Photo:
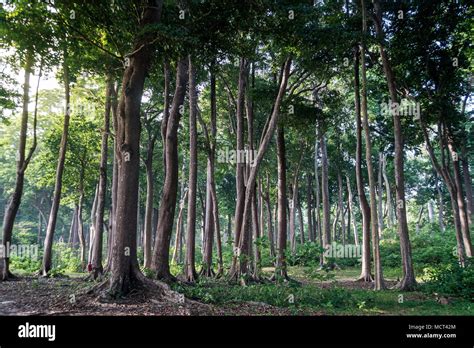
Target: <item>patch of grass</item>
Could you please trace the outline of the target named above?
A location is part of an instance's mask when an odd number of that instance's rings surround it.
[[[453,298],[448,305],[438,303],[434,295],[429,295],[422,292],[402,292],[395,290],[376,291],[363,289],[345,288],[338,284],[337,279],[355,279],[359,274],[359,269],[346,269],[333,272],[336,280],[322,288],[320,280],[308,280],[304,283],[296,283],[292,282],[279,284],[271,283],[252,284],[245,287],[238,285],[230,284],[223,280],[204,279],[192,286],[180,284],[173,285],[174,289],[184,294],[188,297],[202,302],[220,306],[233,303],[256,302],[265,303],[277,307],[290,309],[294,314],[309,314],[313,313],[335,315],[474,315],[474,304],[462,298]],[[304,279],[307,271],[304,267],[289,267],[289,275],[295,279]]]

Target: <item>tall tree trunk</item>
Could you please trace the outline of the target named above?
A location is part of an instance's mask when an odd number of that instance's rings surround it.
[[[297,200],[297,206],[299,221],[300,240],[301,245],[303,245],[305,242],[304,229],[304,220],[302,211],[301,202],[299,198]]]
[[[186,203],[186,199],[187,197],[188,191],[183,189],[181,196],[181,203],[180,201],[178,216],[176,224],[176,231],[175,238],[174,249],[172,257],[172,262],[175,264],[179,264],[181,261],[180,254],[181,254],[180,250],[182,249],[181,245],[182,243],[183,223],[183,219],[184,207]]]
[[[428,220],[430,224],[433,224],[435,222],[434,211],[434,206],[433,201],[434,200],[430,199],[427,204],[428,212]]]
[[[465,260],[466,254],[462,234],[458,203],[457,202],[457,195],[455,183],[450,172],[449,172],[444,153],[445,147],[444,142],[443,127],[438,123],[438,131],[440,143],[441,155],[440,163],[435,155],[428,132],[427,127],[423,119],[421,117],[419,121],[425,142],[427,151],[431,160],[432,164],[439,176],[441,176],[449,192],[454,223],[456,240],[457,242],[457,252],[460,265],[465,265]],[[440,188],[438,186],[438,191],[440,202],[440,220],[442,223],[442,197]]]
[[[169,59],[165,58],[163,66],[164,80],[164,90],[163,92],[164,96],[163,117],[161,123],[161,136],[163,148],[163,173],[166,177],[166,171],[167,167],[166,160],[166,153],[165,148],[166,150],[167,129],[170,111],[170,81],[171,77]]]
[[[451,140],[453,135],[449,134],[448,148],[452,158],[452,163],[454,178],[454,184],[456,188],[456,197],[459,210],[459,215],[460,219],[462,236],[466,255],[468,257],[472,257],[473,253],[469,225],[468,216],[466,210],[466,205],[464,199],[462,181],[460,170],[459,157],[460,157],[455,150]]]
[[[445,231],[444,218],[444,207],[442,189],[439,183],[439,180],[437,176],[436,181],[436,186],[438,197],[438,222],[440,229],[441,233]]]
[[[93,278],[96,279],[103,273],[102,258],[103,231],[105,206],[107,183],[107,172],[108,150],[108,138],[110,130],[111,99],[113,95],[114,84],[111,76],[107,76],[106,98],[104,120],[104,128],[102,132],[100,168],[99,169],[100,173],[98,191],[97,213],[96,217],[95,232],[93,244],[92,266]]]
[[[272,221],[273,221],[271,208],[270,193],[270,185],[269,176],[267,172],[266,182],[266,186],[265,199],[267,214],[267,222],[268,226],[267,229],[267,233],[269,241],[270,251],[270,255],[272,258],[275,257],[275,247],[274,238],[273,225]]]
[[[221,277],[224,271],[222,246],[219,213],[217,195],[215,181],[215,179],[211,188],[211,192],[213,204],[213,212],[214,228],[216,239],[217,259],[218,265],[218,269],[215,277]]]
[[[382,233],[384,228],[383,211],[383,174],[382,176],[383,169],[382,171],[384,160],[384,154],[380,152],[379,156],[378,173],[378,203],[377,207],[378,209],[378,230],[379,238],[382,238]]]
[[[338,213],[336,213],[336,217],[334,223],[334,241],[336,241],[337,223],[337,222],[340,218],[341,233],[344,234],[344,217],[343,200],[342,181],[342,177],[340,173],[340,170],[338,170],[337,178],[338,186],[338,194],[337,209]],[[342,241],[342,235],[340,239],[338,240]]]
[[[286,187],[286,157],[284,133],[284,129],[279,125],[277,129],[277,148],[278,170],[278,238],[277,259],[274,278],[277,279],[281,277],[288,280],[286,265],[286,259],[285,255],[287,239],[287,221],[286,208],[287,204]]]
[[[207,168],[206,191],[206,198],[205,221],[204,237],[205,243],[202,268],[200,274],[206,277],[211,277],[215,275],[215,274],[212,268],[212,253],[213,249],[214,227],[213,205],[214,203],[212,197],[211,189],[212,185],[212,169],[211,158],[207,158]]]
[[[116,214],[117,200],[118,178],[118,161],[117,138],[116,134],[118,129],[118,111],[117,88],[115,84],[112,92],[111,101],[112,121],[113,127],[115,134],[113,144],[113,160],[111,192],[111,203],[109,220],[110,222],[109,232],[107,240],[107,260],[106,265],[104,269],[104,273],[108,273],[110,269],[112,257],[113,236],[116,228]]]
[[[94,236],[95,236],[95,231],[97,212],[98,193],[99,187],[97,183],[95,191],[94,198],[90,214],[91,220],[89,227],[89,236],[88,234],[89,240],[88,259],[88,263],[87,267],[88,271],[92,271],[92,256],[93,252],[92,252]],[[85,161],[83,161],[83,168],[85,168]],[[83,187],[79,191],[83,191]]]
[[[30,77],[33,68],[34,58],[32,51],[27,51],[26,60],[24,68],[25,72],[24,76],[23,95],[23,100],[22,115],[16,165],[16,171],[15,188],[11,197],[6,207],[3,223],[3,230],[2,241],[3,249],[5,253],[4,257],[0,258],[0,281],[14,277],[9,268],[9,253],[12,237],[14,224],[18,210],[20,206],[23,192],[24,182],[24,175],[30,160],[36,148],[36,131],[37,113],[38,93],[39,85],[42,73],[42,61],[40,68],[36,93],[34,116],[34,133],[33,142],[28,154],[26,154],[26,148],[28,119],[29,113],[28,109],[29,99]]]
[[[387,174],[386,167],[387,162],[385,156],[383,158],[382,168],[382,172],[383,178],[385,184],[386,200],[386,210],[388,214],[388,226],[391,227],[394,225],[394,213],[393,209],[392,204],[391,190]]]
[[[66,154],[70,116],[70,87],[67,51],[64,51],[63,76],[63,80],[65,88],[65,111],[62,136],[61,139],[56,171],[55,184],[52,203],[45,237],[44,246],[43,259],[41,273],[43,276],[47,276],[52,267],[52,251],[53,241],[59,207],[60,203],[62,187],[62,178]]]
[[[365,137],[366,159],[369,186],[370,200],[371,225],[372,243],[374,263],[374,272],[375,290],[380,290],[385,288],[383,277],[379,246],[378,221],[376,194],[376,182],[372,162],[372,146],[368,119],[367,102],[367,86],[366,71],[365,56],[366,52],[365,37],[367,31],[366,14],[366,10],[364,0],[361,0],[362,8],[362,33],[363,35],[361,47],[361,71],[362,75],[361,94],[362,98],[361,101],[362,121]],[[405,243],[401,239],[401,244]]]
[[[261,272],[261,261],[262,244],[259,242],[264,235],[264,211],[265,209],[263,204],[263,200],[262,181],[260,176],[258,182],[258,188],[257,193],[258,191],[256,210],[257,210],[258,218],[257,229],[258,227],[258,235],[255,242],[256,246],[255,257],[255,271]],[[254,278],[258,278],[260,274],[254,274]]]
[[[75,208],[73,211],[73,215],[71,221],[70,230],[69,232],[68,243],[70,247],[73,247],[73,241],[76,228],[76,223],[77,211]]]
[[[84,232],[83,213],[82,215],[83,209],[83,204],[84,194],[83,190],[81,190],[79,200],[77,207],[78,230],[78,234],[80,251],[80,256],[81,270],[84,270],[86,267],[86,244]]]
[[[195,267],[195,247],[196,225],[196,208],[197,172],[197,165],[198,167],[197,156],[197,94],[195,76],[195,69],[190,55],[189,58],[189,103],[190,107],[189,116],[189,132],[190,150],[188,190],[187,228],[185,265],[184,275],[187,282],[195,282],[197,275]]]
[[[156,272],[157,279],[170,280],[174,279],[170,272],[169,263],[169,255],[170,241],[174,218],[177,197],[178,177],[178,140],[177,133],[181,114],[180,109],[183,103],[186,91],[186,86],[188,79],[188,58],[183,58],[178,63],[176,82],[176,86],[167,126],[165,147],[166,157],[166,171],[162,199],[159,212],[159,218],[157,228],[154,252],[152,263],[152,270]]]
[[[403,277],[399,285],[400,289],[405,290],[412,290],[416,285],[416,281],[413,266],[406,212],[404,166],[403,150],[404,146],[401,121],[399,115],[393,114],[395,149],[394,167],[395,169],[395,182],[397,201],[397,226],[400,242],[402,261]],[[394,76],[388,56],[383,44],[385,38],[382,26],[382,14],[379,2],[378,0],[374,0],[375,15],[374,19],[376,31],[379,41],[379,48],[390,97],[392,103],[397,103],[397,95]]]
[[[237,279],[242,274],[247,272],[246,257],[241,257],[242,252],[246,256],[247,246],[243,241],[247,239],[241,237],[241,228],[243,224],[243,218],[245,199],[245,191],[244,174],[245,164],[238,160],[236,166],[236,205],[234,217],[234,253],[232,265],[229,275],[231,279],[233,278]],[[236,149],[239,154],[244,150],[244,109],[245,93],[247,81],[247,62],[245,58],[241,58],[239,68],[238,93],[237,101],[236,122],[237,126],[236,131],[237,145]]]
[[[318,236],[319,245],[322,249],[323,246],[322,231],[320,211],[320,195],[321,193],[319,181],[319,169],[318,160],[319,152],[320,134],[319,125],[317,122],[315,129],[316,129],[315,146],[314,164],[315,170],[315,201],[316,199],[315,206],[315,211],[313,215],[315,222],[313,223],[314,229],[314,237]],[[323,253],[320,253],[320,266],[322,267],[324,263]]]
[[[144,247],[143,245],[144,253],[144,268],[150,269],[151,265],[152,255],[152,239],[153,231],[152,232],[153,215],[154,184],[153,166],[152,162],[153,158],[153,154],[154,144],[149,140],[147,150],[147,158],[145,162],[146,174],[146,181],[147,185],[146,198],[145,219],[144,228]]]
[[[118,110],[118,127],[116,134],[118,165],[118,186],[117,190],[116,227],[113,233],[113,239],[109,286],[109,294],[116,297],[129,293],[133,289],[140,285],[144,278],[138,267],[136,240],[137,222],[138,195],[140,124],[140,109],[144,83],[151,59],[150,35],[143,35],[135,39],[134,48],[134,53],[129,59],[129,63],[123,74],[121,94]],[[161,16],[162,0],[148,0],[144,6],[140,23],[141,28],[158,22]]]
[[[421,205],[420,210],[419,208],[418,216],[416,222],[416,233],[418,234],[420,231],[420,225],[423,215],[424,209],[424,205]]]
[[[362,218],[362,257],[361,274],[357,280],[368,282],[373,281],[371,270],[370,236],[370,208],[365,193],[362,171],[362,136],[361,113],[361,109],[359,85],[359,66],[360,52],[359,47],[357,44],[354,48],[354,80],[355,102],[356,130],[357,145],[356,146],[356,176],[357,190]]]
[[[471,227],[473,223],[474,209],[474,204],[473,189],[471,177],[469,169],[469,160],[468,155],[466,150],[464,148],[463,155],[461,161],[462,165],[463,181],[465,190],[466,198],[466,210],[468,218],[468,222]]]
[[[266,123],[267,125],[266,131],[262,135],[256,157],[250,170],[246,184],[245,198],[240,236],[244,236],[249,230],[251,211],[252,199],[255,199],[255,187],[256,179],[259,167],[266,152],[278,122],[281,104],[286,91],[288,80],[290,74],[291,58],[287,58],[282,69],[279,89],[273,105],[273,110]],[[245,259],[243,264],[241,261],[237,275],[244,274],[246,273]],[[239,240],[239,248],[242,249],[245,245],[244,237]]]
[[[359,240],[356,221],[352,203],[353,199],[353,196],[351,187],[349,177],[350,176],[346,175],[347,190],[348,196],[348,220],[352,222],[354,238],[354,242],[357,247],[359,246]],[[350,227],[350,223],[348,223],[348,233],[349,235]]]
[[[290,235],[290,247],[293,254],[296,252],[296,227],[295,229],[296,221],[296,214],[298,198],[298,187],[299,173],[302,160],[303,156],[303,144],[301,144],[300,155],[295,172],[293,177],[292,190],[292,196],[290,206],[290,217],[289,221]]]
[[[308,238],[310,242],[314,242],[315,238],[314,233],[313,223],[312,212],[312,184],[311,175],[309,172],[306,176],[307,182],[306,198],[307,204],[307,213],[308,225],[307,223],[308,229]]]
[[[323,215],[321,235],[322,235],[322,246],[326,251],[330,246],[331,241],[330,234],[331,229],[330,218],[330,208],[329,193],[328,170],[328,160],[327,155],[326,140],[324,136],[320,130],[321,163],[321,179],[322,195]],[[325,264],[326,260],[324,257],[323,261]]]

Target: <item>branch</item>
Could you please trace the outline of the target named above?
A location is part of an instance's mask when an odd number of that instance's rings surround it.
[[[23,163],[21,170],[23,172],[25,171],[29,163],[36,148],[37,144],[37,122],[38,100],[38,95],[40,82],[42,74],[43,64],[44,63],[43,58],[41,60],[40,67],[36,89],[35,102],[34,114],[33,123],[33,141],[32,145],[24,162]]]

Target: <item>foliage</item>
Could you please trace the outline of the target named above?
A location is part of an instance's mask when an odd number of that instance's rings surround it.
[[[296,308],[342,308],[348,306],[353,306],[356,304],[354,299],[348,291],[337,287],[333,287],[329,291],[313,286],[300,286],[293,283],[281,284],[259,284],[242,287],[238,285],[226,285],[213,281],[201,281],[195,286],[189,286],[175,285],[174,289],[183,293],[190,298],[199,300],[206,303],[221,304],[236,302],[245,302],[252,301],[261,302],[279,307]]]
[[[325,250],[316,243],[309,242],[302,245],[300,244],[296,245],[296,250],[294,254],[287,249],[286,256],[288,265],[291,266],[299,265],[300,266],[314,266],[319,265],[320,254]]]
[[[474,263],[468,262],[465,267],[461,267],[458,262],[455,261],[447,265],[443,265],[436,267],[431,266],[424,269],[423,277],[426,281],[423,288],[426,292],[435,293],[443,295],[455,296],[462,297],[474,302]]]
[[[412,255],[416,273],[421,273],[424,268],[436,265],[444,265],[452,263],[456,259],[456,255],[453,251],[455,246],[454,230],[448,229],[442,235],[436,228],[431,225],[427,225],[417,234],[411,234]],[[384,267],[399,267],[401,263],[399,243],[397,239],[387,238],[381,241],[381,258]]]
[[[80,260],[79,251],[73,248],[66,243],[60,242],[56,242],[53,246],[53,271],[57,274],[74,273],[83,271]]]

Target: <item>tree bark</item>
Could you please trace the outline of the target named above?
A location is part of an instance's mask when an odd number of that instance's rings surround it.
[[[359,47],[357,44],[354,48],[354,80],[355,102],[356,130],[357,145],[356,146],[356,177],[357,189],[362,217],[362,257],[361,274],[357,280],[368,282],[373,281],[371,270],[370,236],[370,208],[365,194],[364,183],[362,172],[362,135],[361,110],[359,80],[359,66],[360,52]]]
[[[454,178],[454,184],[456,188],[456,198],[459,210],[459,215],[460,219],[462,236],[465,250],[466,256],[470,258],[473,254],[470,233],[468,217],[466,210],[466,205],[464,199],[462,181],[460,170],[459,157],[460,157],[455,150],[452,140],[452,135],[449,133],[448,148],[452,158],[452,163]]]
[[[293,255],[296,251],[296,227],[295,229],[296,221],[295,223],[296,218],[296,214],[298,198],[298,185],[299,173],[302,160],[303,156],[303,143],[300,150],[300,157],[297,164],[293,178],[292,189],[292,197],[290,205],[290,217],[289,221],[290,235],[290,248]]]
[[[3,249],[5,253],[4,257],[0,258],[0,281],[9,279],[14,277],[9,268],[9,250],[12,239],[14,225],[17,213],[20,206],[23,192],[24,182],[24,175],[32,155],[36,148],[36,131],[37,113],[38,93],[39,85],[42,73],[42,62],[41,64],[36,91],[36,95],[34,115],[34,135],[33,142],[28,155],[25,154],[26,150],[27,132],[29,111],[28,110],[29,99],[30,77],[33,68],[34,58],[32,51],[28,51],[24,68],[23,102],[22,115],[16,165],[16,171],[15,188],[11,197],[6,207],[3,223],[3,230],[2,241]]]
[[[394,213],[392,203],[391,190],[387,174],[386,167],[387,162],[385,156],[383,158],[382,169],[382,173],[385,185],[386,197],[386,210],[388,213],[388,226],[391,227],[394,225]]]
[[[287,239],[287,221],[286,208],[287,204],[286,187],[286,153],[285,148],[284,129],[278,125],[277,132],[277,148],[278,170],[278,236],[277,259],[274,278],[277,279],[281,278],[288,279],[286,264],[286,259],[285,255]]]
[[[237,161],[236,168],[236,205],[234,217],[234,253],[232,265],[229,275],[231,279],[236,279],[241,276],[239,275],[247,272],[246,258],[248,258],[247,251],[247,238],[242,238],[241,233],[241,228],[243,224],[243,218],[245,199],[245,190],[244,175],[245,163],[241,163],[241,161]],[[239,68],[238,93],[237,100],[236,123],[236,133],[237,143],[236,149],[238,154],[244,150],[244,116],[243,118],[244,109],[245,93],[247,81],[247,69],[248,65],[245,58],[241,58]],[[241,257],[242,252],[244,256]]]
[[[190,150],[188,190],[187,228],[185,265],[184,274],[186,281],[192,283],[196,281],[197,277],[197,273],[195,267],[195,247],[196,225],[196,206],[197,174],[197,169],[198,165],[197,156],[197,94],[195,76],[196,75],[194,65],[191,56],[189,56],[189,103],[190,107],[189,116],[189,132]]]
[[[308,172],[306,176],[307,182],[306,198],[307,204],[307,213],[308,225],[307,223],[308,229],[308,238],[310,242],[314,242],[315,239],[314,232],[312,213],[312,185],[311,174],[309,173]]]
[[[211,191],[213,178],[212,177],[212,159],[208,157],[207,162],[206,196],[205,223],[204,236],[205,244],[204,251],[202,268],[199,274],[207,277],[211,277],[215,275],[215,274],[212,268],[212,252],[213,248],[214,228],[213,204],[214,204]]]
[[[439,122],[438,127],[438,131],[440,143],[441,154],[440,163],[435,155],[427,129],[426,123],[420,117],[419,121],[425,142],[426,148],[433,166],[438,174],[443,180],[449,192],[454,223],[456,240],[457,242],[457,251],[459,263],[464,266],[466,254],[462,234],[458,203],[457,202],[457,195],[455,183],[450,172],[449,171],[444,154],[445,142],[443,141],[444,137],[443,128]],[[438,187],[439,198],[441,203],[440,206],[440,221],[442,221],[442,197],[440,188]]]
[[[437,176],[436,181],[436,187],[438,195],[438,222],[440,229],[441,233],[445,231],[444,218],[444,204],[443,200],[442,189],[440,185],[439,184],[439,180]]]
[[[244,236],[248,232],[249,228],[251,212],[251,203],[254,198],[256,178],[261,162],[268,148],[272,136],[276,128],[279,117],[281,103],[285,94],[289,76],[291,64],[291,58],[287,58],[283,67],[279,89],[274,103],[272,112],[268,119],[266,131],[262,135],[257,154],[249,173],[246,185],[245,198],[240,236]],[[245,274],[246,272],[246,261],[241,259],[240,266],[238,267],[236,275]],[[244,238],[240,238],[238,246],[241,250],[246,247]],[[237,261],[235,257],[233,258]]]
[[[353,199],[353,196],[351,187],[349,177],[350,176],[346,175],[347,190],[348,196],[348,219],[352,222],[354,238],[354,242],[357,247],[359,246],[359,240],[356,221],[352,203]],[[349,234],[350,227],[350,223],[348,223],[348,232]]]
[[[399,235],[403,270],[403,277],[399,285],[400,289],[405,290],[412,290],[416,285],[416,281],[413,266],[406,211],[405,189],[403,148],[404,144],[401,121],[399,115],[393,114],[395,149],[394,167],[395,169],[395,184],[397,200],[397,227]],[[379,41],[379,48],[390,97],[392,103],[397,103],[397,95],[394,77],[390,61],[384,47],[383,42],[385,38],[382,26],[382,14],[379,2],[378,0],[374,0],[374,4],[375,14],[374,19],[376,31]]]
[[[58,212],[61,198],[62,186],[62,178],[64,167],[68,139],[68,135],[70,116],[70,92],[69,69],[67,59],[67,51],[64,52],[63,75],[63,80],[65,88],[65,111],[62,136],[60,146],[56,171],[55,184],[53,198],[45,237],[44,246],[43,259],[41,273],[43,276],[47,276],[52,266],[52,247]]]
[[[164,92],[163,90],[164,98],[163,117],[161,123],[161,136],[163,147],[163,175],[166,176],[166,171],[167,167],[166,162],[166,154],[165,147],[166,149],[167,129],[170,111],[170,78],[171,80],[170,73],[170,66],[169,61],[166,57],[163,64],[164,82]]]
[[[110,269],[112,257],[113,236],[116,228],[116,214],[117,200],[118,178],[118,158],[117,141],[118,119],[118,111],[117,88],[115,83],[112,91],[111,102],[112,119],[113,129],[115,133],[114,135],[113,148],[113,160],[111,192],[111,203],[109,221],[109,228],[107,240],[107,258],[106,265],[104,269],[104,273],[108,273]]]
[[[178,177],[178,140],[177,133],[181,114],[179,109],[182,107],[186,91],[186,86],[188,79],[188,58],[183,58],[178,63],[176,82],[176,86],[167,126],[165,147],[166,157],[166,169],[165,180],[163,188],[163,194],[159,212],[159,217],[156,234],[154,253],[152,263],[152,270],[156,272],[156,278],[167,281],[175,279],[170,273],[169,264],[169,250],[177,197]]]
[[[304,221],[301,204],[299,197],[298,196],[297,203],[297,207],[299,219],[300,240],[300,242],[302,246],[305,242],[304,229]]]
[[[273,225],[272,220],[273,222],[272,214],[270,196],[270,185],[269,176],[267,172],[266,182],[266,186],[265,199],[267,214],[267,233],[269,241],[270,253],[271,258],[275,257],[275,247],[274,238]]]
[[[382,238],[382,233],[384,228],[383,211],[383,174],[382,176],[383,169],[382,171],[384,160],[384,154],[380,152],[379,156],[378,173],[378,206],[377,204],[378,210],[378,230],[379,238]]]
[[[104,128],[102,132],[101,147],[101,155],[99,172],[100,172],[98,191],[97,213],[96,217],[95,230],[92,259],[92,274],[94,280],[103,274],[102,257],[103,231],[105,205],[107,185],[107,173],[108,151],[108,138],[110,130],[111,99],[113,95],[114,84],[111,76],[107,76],[107,80],[105,109],[104,118]]]
[[[118,186],[117,190],[116,227],[113,233],[113,239],[109,286],[109,294],[114,297],[118,297],[127,294],[133,289],[140,286],[144,278],[138,267],[136,242],[137,220],[138,195],[139,153],[140,131],[140,107],[144,83],[151,59],[150,35],[145,35],[135,38],[134,49],[135,53],[129,58],[129,63],[123,74],[121,95],[118,110],[118,127],[116,134],[118,165]],[[141,28],[158,22],[161,15],[162,1],[148,0],[144,6],[140,23]]]
[[[326,140],[324,136],[320,130],[321,163],[321,177],[322,199],[323,210],[322,229],[321,233],[322,237],[322,246],[326,251],[330,246],[331,240],[330,233],[331,229],[330,218],[330,208],[329,193],[328,170],[328,160],[327,155]],[[326,259],[323,257],[323,263],[326,263]]]
[[[173,264],[179,264],[181,261],[181,254],[180,250],[182,249],[181,244],[182,244],[183,222],[183,218],[184,208],[186,201],[188,191],[184,189],[181,195],[181,203],[180,201],[178,216],[176,224],[176,230],[174,248],[172,259]]]
[[[372,162],[372,146],[368,119],[367,102],[367,83],[365,57],[366,52],[365,37],[367,31],[366,14],[366,10],[364,0],[361,0],[362,8],[362,33],[363,35],[361,47],[361,68],[362,78],[361,91],[362,97],[361,101],[362,121],[365,137],[366,159],[369,186],[370,200],[371,225],[372,243],[374,263],[374,272],[375,290],[380,290],[385,288],[379,248],[378,220],[376,196],[376,180],[374,176],[374,172]],[[405,245],[406,241],[403,241],[401,236],[401,244]],[[403,181],[398,181],[398,183],[403,183]],[[407,274],[410,272],[406,272],[403,274]]]
[[[466,150],[464,148],[464,152],[461,161],[462,165],[463,181],[465,190],[466,198],[466,211],[468,218],[468,222],[471,227],[473,223],[474,209],[474,204],[473,189],[471,177],[469,167],[469,160],[468,155]]]

